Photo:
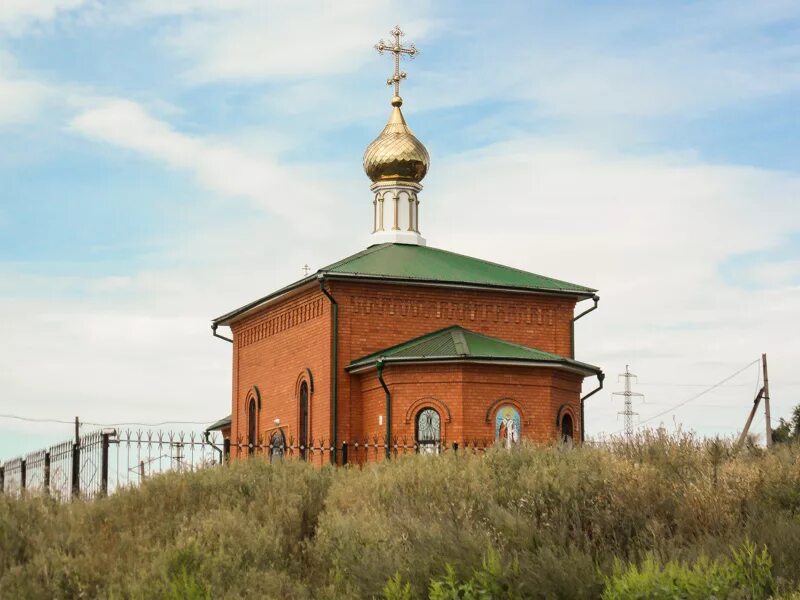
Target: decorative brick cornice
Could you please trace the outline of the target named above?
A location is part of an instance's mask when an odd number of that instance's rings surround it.
[[[478,321],[496,323],[500,322],[521,324],[554,326],[556,309],[549,307],[539,307],[510,302],[446,301],[399,299],[376,294],[367,296],[350,296],[350,304],[354,314],[373,314],[379,316],[421,317],[431,319],[442,319],[461,322]]]
[[[237,346],[242,348],[300,324],[322,316],[324,308],[323,298],[317,298],[282,311],[256,323],[236,334]]]

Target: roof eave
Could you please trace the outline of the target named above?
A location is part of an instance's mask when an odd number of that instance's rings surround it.
[[[495,291],[503,291],[515,293],[527,293],[541,295],[553,295],[586,298],[592,298],[599,290],[588,287],[584,290],[568,289],[554,289],[517,286],[497,285],[485,283],[450,281],[403,277],[381,276],[356,273],[348,273],[326,272],[325,277],[332,279],[354,279],[372,281],[380,283],[402,283],[406,284],[433,287],[444,287],[468,289],[487,289]]]
[[[212,325],[223,326],[229,326],[251,314],[260,310],[269,305],[303,291],[306,287],[310,287],[317,282],[318,276],[315,274],[284,287],[270,294],[234,310],[226,314],[212,320]]]
[[[225,417],[210,425],[205,431],[207,432],[214,431],[218,431],[227,428],[231,427],[232,419],[232,415],[228,415],[230,416]]]
[[[456,363],[487,364],[513,366],[527,366],[541,368],[553,368],[565,370],[587,376],[592,376],[603,372],[599,367],[566,359],[554,361],[508,358],[457,356],[440,356],[438,357],[386,357],[373,359],[368,362],[351,364],[344,369],[350,373],[356,374],[376,368],[378,362],[385,364],[423,364]]]
[[[598,290],[590,288],[585,290],[536,288],[515,286],[504,286],[485,283],[450,281],[401,277],[381,276],[356,273],[341,273],[329,271],[319,271],[313,275],[301,279],[274,292],[238,308],[212,320],[212,324],[218,326],[229,326],[235,322],[285,297],[291,293],[313,283],[322,278],[348,280],[361,280],[389,284],[400,283],[411,285],[430,287],[443,287],[459,289],[473,289],[498,291],[503,292],[581,298],[592,298]]]

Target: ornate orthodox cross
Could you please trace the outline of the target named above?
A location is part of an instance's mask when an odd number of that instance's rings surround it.
[[[307,263],[302,267],[303,273],[304,271],[304,276],[308,276],[311,270]]]
[[[387,42],[382,39],[374,46],[381,55],[386,51],[391,52],[394,56],[394,75],[387,80],[387,85],[393,85],[395,98],[400,96],[400,82],[408,76],[404,71],[400,71],[400,60],[403,53],[413,59],[419,52],[413,43],[405,47],[401,45],[400,38],[405,35],[398,25],[389,32],[394,39]]]

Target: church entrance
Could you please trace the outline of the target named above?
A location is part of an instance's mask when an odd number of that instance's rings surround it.
[[[561,425],[561,438],[563,442],[572,442],[573,438],[573,421],[571,415],[565,413],[562,418]]]
[[[282,430],[279,429],[273,433],[270,439],[270,463],[274,460],[279,461],[283,459],[285,444],[285,438]]]

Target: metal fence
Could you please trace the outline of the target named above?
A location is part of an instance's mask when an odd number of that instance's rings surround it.
[[[461,443],[436,440],[422,442],[396,437],[391,440],[375,435],[344,442],[335,447],[323,438],[303,443],[274,434],[260,437],[257,442],[249,443],[240,438],[233,442],[213,432],[180,432],[157,430],[117,430],[93,431],[73,441],[67,441],[6,461],[0,468],[0,491],[12,495],[36,493],[45,494],[62,501],[74,499],[91,499],[113,493],[120,489],[137,486],[150,477],[165,472],[187,472],[222,464],[232,459],[259,459],[271,462],[286,460],[305,460],[312,464],[361,465],[413,453],[437,455],[452,452],[481,453],[493,446],[492,442],[476,439]]]
[[[335,447],[325,439],[311,440],[305,443],[290,439],[277,439],[261,437],[254,443],[249,443],[243,438],[239,438],[234,442],[224,440],[224,456],[242,457],[259,457],[270,461],[286,459],[301,459],[316,464],[358,465],[404,455],[417,453],[435,455],[451,452],[481,453],[494,446],[494,442],[481,439],[472,439],[465,442],[452,442],[442,439],[421,442],[403,437],[393,437],[390,441],[378,434],[343,442]]]
[[[99,430],[81,436],[75,441],[67,441],[6,461],[0,468],[0,491],[7,494],[43,493],[61,500],[93,498],[111,493],[120,488],[137,485],[150,476],[168,471],[190,471],[222,462],[223,454],[222,439],[196,432],[182,432],[143,430],[133,431]]]

